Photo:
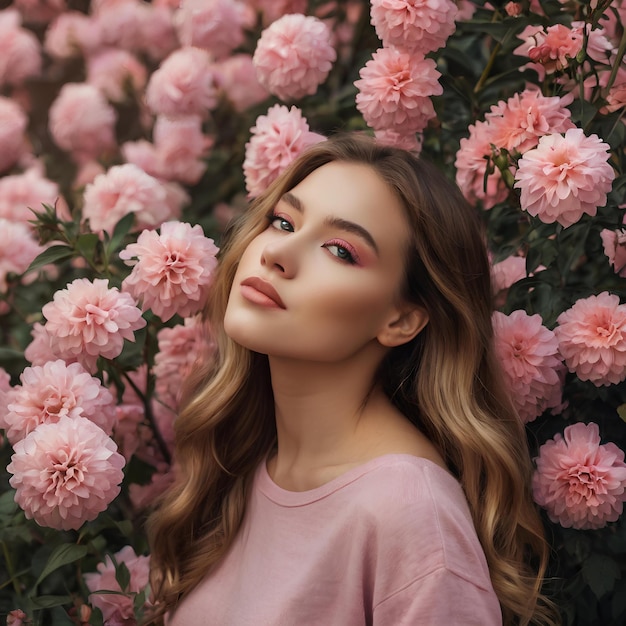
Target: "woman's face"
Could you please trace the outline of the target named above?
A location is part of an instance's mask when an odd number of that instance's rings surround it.
[[[267,228],[250,242],[240,261],[234,280],[225,316],[225,331],[235,341],[251,350],[272,356],[322,362],[339,361],[355,355],[368,346],[377,345],[379,350],[381,332],[398,317],[402,304],[399,296],[404,276],[404,264],[411,231],[401,203],[373,169],[363,164],[332,162],[317,169],[283,197],[268,218]]]

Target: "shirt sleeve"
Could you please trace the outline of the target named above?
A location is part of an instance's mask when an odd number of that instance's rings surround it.
[[[374,607],[373,618],[373,626],[440,626],[444,624],[470,626],[502,626],[501,609],[493,593],[478,586],[444,567],[442,567],[427,575],[414,580],[406,586],[382,601]]]

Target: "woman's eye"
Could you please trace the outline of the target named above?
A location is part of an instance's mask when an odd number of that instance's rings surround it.
[[[326,246],[329,251],[335,256],[341,260],[346,261],[350,263],[355,263],[355,259],[350,251],[344,247],[337,244],[331,244]]]
[[[289,232],[293,232],[293,227],[291,223],[286,219],[279,216],[273,216],[271,219],[271,223],[273,227],[279,230],[287,231]]]

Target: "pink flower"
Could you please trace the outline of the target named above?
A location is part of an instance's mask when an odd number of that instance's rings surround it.
[[[6,9],[0,12],[0,87],[8,85],[13,86],[21,85],[29,78],[37,76],[41,73],[42,60],[39,41],[32,32],[21,27],[21,17],[15,9]]]
[[[534,420],[549,408],[558,408],[562,401],[562,380],[559,374],[563,371],[562,361],[558,352],[558,343],[554,332],[543,326],[541,316],[537,314],[530,316],[523,310],[515,310],[509,316],[497,311],[493,313],[493,321],[496,353],[499,359],[515,405],[521,418],[525,423]]]
[[[176,15],[176,23],[180,41],[183,46],[194,46],[205,49],[217,59],[227,57],[232,51],[243,43],[244,39],[243,27],[246,21],[245,6],[237,0],[182,0],[180,7]]]
[[[51,340],[43,324],[35,322],[31,331],[32,341],[24,351],[24,356],[28,362],[35,366],[43,366],[46,362],[56,360],[57,356],[54,352],[51,346]]]
[[[606,112],[610,113],[626,107],[626,81],[613,86],[609,91],[606,97],[607,104],[606,108]]]
[[[256,196],[263,192],[294,159],[306,148],[326,138],[310,131],[307,121],[302,115],[302,111],[293,105],[290,110],[285,106],[277,104],[270,108],[266,114],[258,117],[255,124],[251,129],[252,136],[246,146],[245,160],[243,164],[246,186],[250,196]]]
[[[140,92],[145,86],[147,79],[147,71],[144,65],[132,54],[122,49],[107,49],[87,58],[87,83],[96,86],[112,102],[122,102],[127,99],[129,90],[136,93]]]
[[[96,159],[104,153],[112,151],[116,146],[115,132],[116,113],[106,100],[97,87],[84,83],[67,83],[62,87],[58,97],[50,107],[49,116],[49,130],[56,144],[61,148],[71,153],[78,162]]]
[[[141,20],[139,24],[139,48],[153,61],[161,61],[180,46],[173,21],[173,11],[168,6],[160,5],[156,1],[150,4],[144,3]],[[173,4],[178,10],[179,0],[174,0]]]
[[[92,184],[88,184],[84,192],[83,219],[89,221],[91,229],[97,232],[107,231],[111,233],[119,220],[131,213],[135,214],[136,228],[155,227],[170,217],[170,212],[166,204],[166,191],[160,182],[132,163],[112,167],[104,174],[97,175]]]
[[[144,16],[144,2],[137,0],[115,0],[106,2],[101,2],[92,6],[93,17],[99,29],[101,45],[106,47],[119,48],[129,51],[139,51],[141,42],[141,22]]]
[[[331,43],[331,34],[327,26],[317,17],[292,14],[280,18],[263,31],[257,43],[253,59],[259,81],[264,86],[273,94],[284,100],[298,99],[315,93],[319,85],[325,81],[336,58],[336,53]]]
[[[15,609],[8,613],[6,622],[7,626],[20,626],[30,623],[25,612],[19,609]]]
[[[501,261],[492,265],[492,280],[494,292],[498,292],[502,290],[506,290],[518,281],[527,277],[526,268],[526,259],[521,256],[512,255]]]
[[[389,129],[384,130],[379,130],[375,131],[375,137],[378,143],[385,145],[396,147],[412,152],[417,156],[421,153],[423,142],[423,135],[414,133],[403,133]]]
[[[35,217],[30,209],[37,211],[43,210],[42,204],[55,205],[60,195],[58,185],[43,176],[38,167],[33,167],[23,173],[0,178],[0,217],[9,220],[26,224]]]
[[[236,111],[241,112],[253,106],[262,102],[269,96],[269,92],[259,83],[251,56],[247,54],[236,54],[225,59],[215,65],[216,75],[219,86],[225,92],[226,96],[233,105]]]
[[[174,475],[169,465],[163,463],[152,476],[149,484],[141,485],[134,483],[129,486],[129,495],[132,505],[136,510],[141,511],[154,504],[155,500],[173,483]]]
[[[149,582],[150,556],[137,556],[131,546],[126,546],[114,554],[114,560],[108,555],[97,567],[98,573],[90,573],[84,574],[85,583],[90,591],[89,602],[96,608],[101,610],[103,618],[105,624],[118,625],[135,623],[135,613],[133,603],[134,595],[144,591]],[[124,563],[130,575],[128,587],[123,590],[116,579],[116,566]],[[99,591],[109,591],[118,593],[95,593]]]
[[[609,259],[609,263],[613,268],[616,274],[626,278],[626,229],[621,229],[614,231],[607,229],[603,229],[600,234],[602,241],[604,252]]]
[[[485,177],[487,165],[486,155],[492,156],[492,128],[488,122],[477,121],[474,125],[469,126],[470,136],[460,140],[460,148],[456,156],[455,165],[457,169],[456,182],[467,200],[472,203],[482,201],[484,209],[490,209],[496,204],[505,200],[508,196],[509,192],[501,176],[500,171],[496,168],[493,173]]]
[[[515,187],[521,189],[521,207],[532,215],[537,216],[545,223],[559,222],[565,228],[579,220],[585,213],[594,216],[599,208],[606,204],[606,195],[610,190],[616,173],[608,162],[610,146],[602,141],[597,135],[585,136],[582,129],[574,128],[567,131],[564,136],[557,134],[546,135],[540,139],[537,147],[525,153],[518,163],[518,170],[515,176]]]
[[[13,4],[20,12],[26,22],[35,24],[46,23],[68,9],[65,0],[14,0]]]
[[[134,342],[134,332],[144,327],[146,323],[130,295],[108,287],[108,280],[96,279],[92,282],[85,278],[73,280],[66,288],[55,293],[52,301],[43,307],[42,312],[47,321],[45,327],[50,338],[53,351],[63,358],[75,359],[92,373],[96,371],[96,361],[99,356],[109,359],[117,357],[122,351],[124,339]]]
[[[558,434],[542,446],[536,459],[537,469],[533,478],[533,493],[535,501],[546,509],[550,519],[566,528],[585,529],[599,529],[618,519],[622,512],[626,494],[626,465],[624,461],[624,452],[613,443],[600,444],[599,427],[594,423],[576,423],[566,428],[562,436]]]
[[[283,16],[289,14],[302,14],[306,13],[307,7],[307,0],[248,0],[248,2],[254,6],[262,13],[263,23],[266,26],[277,20]]]
[[[420,55],[404,52],[396,48],[381,48],[374,53],[372,58],[360,71],[361,79],[354,82],[359,91],[356,97],[357,109],[361,112],[367,124],[377,130],[394,130],[400,133],[418,132],[423,130],[435,113],[430,96],[442,94],[442,88],[438,80],[440,75],[433,60],[424,58]]]
[[[14,475],[8,481],[16,491],[15,500],[24,511],[28,519],[34,519],[38,524],[60,530],[78,529],[85,522],[94,520],[110,503],[118,495],[123,477],[124,458],[117,452],[115,443],[104,431],[91,421],[82,417],[74,418],[64,416],[57,423],[41,424],[25,438],[15,444],[12,459],[6,470]]]
[[[160,235],[153,231],[143,230],[136,243],[130,244],[119,253],[120,258],[133,268],[132,272],[123,282],[123,290],[142,300],[144,310],[149,309],[166,321],[176,314],[186,318],[200,311],[205,305],[214,270],[217,264],[215,256],[218,251],[212,240],[205,237],[201,226],[177,222],[167,222],[161,225]]]
[[[538,89],[528,89],[514,95],[505,102],[501,101],[496,105],[492,106],[490,112],[485,115],[485,120],[489,123],[491,143],[510,152],[514,150],[523,153],[536,146],[541,136],[548,134],[563,133],[575,126],[570,117],[570,112],[565,106],[571,102],[571,97],[564,98],[543,96]]]
[[[26,271],[31,263],[43,250],[34,238],[31,230],[25,223],[15,222],[0,218],[0,294],[6,294],[8,289],[8,274],[22,275]]]
[[[27,367],[20,376],[21,385],[14,386],[6,418],[8,439],[14,444],[25,437],[40,424],[58,422],[61,417],[68,416],[72,418],[83,417],[91,420],[108,434],[112,434],[115,417],[115,399],[107,389],[103,387],[98,379],[93,377],[78,363],[67,364],[62,360],[48,361],[43,366]]]
[[[214,73],[209,53],[199,48],[187,47],[174,51],[150,77],[146,93],[146,101],[148,106],[153,113],[172,117],[194,115],[206,117],[207,113],[217,105],[217,98]]]
[[[186,318],[183,325],[177,325],[171,328],[163,328],[157,333],[158,351],[155,356],[153,372],[156,378],[156,392],[160,401],[172,409],[177,410],[183,381],[199,361],[205,361],[211,358],[214,350],[214,345],[209,338],[207,330],[200,317]]]
[[[65,59],[91,53],[101,47],[101,37],[100,28],[95,19],[77,11],[68,11],[59,15],[50,25],[45,33],[44,50],[52,57],[58,59]]]
[[[559,343],[559,348],[570,371],[575,373],[580,380],[589,380],[597,386],[606,386],[619,383],[626,378],[626,305],[620,304],[618,296],[611,295],[607,291],[577,301],[571,308],[561,314],[557,319],[559,325],[554,329]]]
[[[448,38],[455,30],[455,20],[458,10],[456,4],[450,0],[371,0],[371,22],[374,26],[377,34],[385,47],[394,46],[424,55],[442,47]]]
[[[28,119],[25,113],[18,104],[11,100],[0,96],[0,144],[3,148],[0,151],[0,173],[9,170],[19,159],[25,150],[26,144],[26,138],[25,133],[28,123]]]

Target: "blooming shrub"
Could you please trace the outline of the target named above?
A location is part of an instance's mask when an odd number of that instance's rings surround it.
[[[494,334],[506,385],[526,430],[535,468],[532,491],[543,516],[553,553],[545,589],[560,607],[565,626],[626,623],[625,427],[626,411],[626,45],[624,0],[500,2],[477,0],[344,0],[325,2],[301,0],[84,0],[8,0],[0,11],[0,467],[7,468],[0,481],[0,623],[136,625],[150,611],[145,518],[156,498],[172,481],[174,422],[184,379],[201,360],[211,360],[214,346],[199,313],[209,299],[216,255],[226,223],[267,187],[301,151],[337,130],[364,132],[435,162],[457,185],[482,218],[493,266]]]

